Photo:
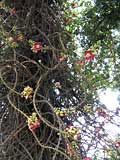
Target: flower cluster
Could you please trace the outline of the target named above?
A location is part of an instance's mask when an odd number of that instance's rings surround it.
[[[75,153],[75,152],[71,144],[67,143],[66,146],[66,152],[71,158]]]
[[[33,88],[30,87],[30,86],[26,86],[28,87],[25,87],[23,91],[21,93],[21,97],[25,97],[25,99],[31,98],[33,93]]]
[[[42,43],[40,42],[33,42],[31,50],[35,53],[36,53],[41,50],[42,50]]]
[[[86,61],[89,61],[94,60],[95,55],[92,50],[85,50],[83,59],[74,60],[73,63],[74,65],[78,67],[82,67],[84,64],[86,59]]]
[[[12,48],[14,48],[18,47],[18,45],[14,37],[10,36],[11,37],[7,37],[6,40],[7,44]]]
[[[23,41],[24,39],[24,35],[23,37],[22,33],[20,33],[15,36],[8,36],[6,39],[7,44],[11,47],[14,48],[18,47],[18,43],[19,41]]]
[[[92,51],[93,50],[86,50],[85,53],[84,57],[86,61],[87,59],[87,61],[90,60],[94,60],[95,55],[94,54]]]
[[[71,142],[66,144],[66,152],[70,157],[74,156],[75,152],[76,149],[80,149],[79,148],[76,142],[75,141],[71,141]]]
[[[78,139],[80,135],[80,128],[72,125],[71,125],[65,128],[65,136],[69,138],[70,137],[71,137],[75,140],[79,140]]]
[[[35,130],[35,129],[40,127],[40,121],[37,117],[37,115],[34,111],[31,116],[30,115],[27,121],[30,132],[31,131]]]
[[[92,115],[93,111],[93,107],[89,105],[85,105],[84,107],[84,111],[88,113],[91,113]]]
[[[18,33],[17,35],[8,37],[7,40],[8,42],[12,42],[21,41],[25,38],[24,37],[22,33]]]
[[[68,115],[68,109],[63,108],[59,108],[58,107],[54,108],[54,113],[55,111],[56,115],[60,115],[58,116],[63,117]]]

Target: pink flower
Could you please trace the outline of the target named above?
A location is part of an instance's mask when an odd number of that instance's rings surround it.
[[[33,52],[37,53],[38,51],[42,50],[42,46],[41,42],[34,42],[32,48],[31,48]]]
[[[60,82],[55,82],[54,86],[55,84],[55,88],[57,88],[61,89],[61,85]]]
[[[95,55],[93,54],[92,50],[86,50],[85,53],[85,57],[84,55],[85,60],[89,61],[90,60],[94,60]]]
[[[35,129],[40,127],[40,123],[37,119],[37,121],[29,123],[28,126],[30,131],[36,130]]]
[[[115,146],[116,149],[120,148],[120,141],[117,141],[114,146]]]
[[[10,12],[11,16],[15,16],[16,14],[16,9],[14,8],[12,8]]]
[[[21,34],[20,34],[16,36],[15,39],[17,41],[22,41],[24,38],[25,37]]]
[[[92,160],[90,157],[86,157],[82,160]]]
[[[61,54],[60,54],[58,56],[58,61],[62,62],[63,60],[64,62],[65,56]]]
[[[78,140],[80,137],[80,133],[76,134],[73,136],[74,141],[75,140]]]
[[[72,147],[68,142],[66,145],[66,151],[69,156],[72,157],[74,154],[75,153],[73,148]]]
[[[103,117],[105,118],[109,115],[101,108],[97,108],[98,115]]]
[[[105,119],[107,115],[105,111],[100,111],[102,112],[98,112],[98,115],[104,117]]]

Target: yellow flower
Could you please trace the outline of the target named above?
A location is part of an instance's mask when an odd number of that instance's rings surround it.
[[[9,37],[7,40],[9,41],[7,42],[11,42],[10,43],[14,41],[14,38],[13,37]]]
[[[85,106],[84,107],[84,111],[89,113],[93,113],[93,110],[92,106],[87,105]]]
[[[78,136],[79,138],[80,132],[80,128],[73,126],[68,126],[65,130],[65,137],[69,137],[67,138],[72,137],[73,137],[73,139],[77,140]]]
[[[54,113],[55,111],[56,115],[59,115],[61,117],[67,116],[68,114],[68,110],[64,108],[56,108],[58,107],[54,108]]]
[[[24,97],[25,97],[25,99],[31,98],[33,93],[33,88],[29,87],[31,86],[26,86],[28,87],[25,87],[23,91],[21,92],[21,96]]]

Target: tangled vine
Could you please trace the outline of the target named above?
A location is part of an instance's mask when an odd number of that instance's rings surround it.
[[[63,26],[66,20],[63,15],[64,9],[64,1],[42,0],[24,0],[16,1],[5,0],[1,2],[0,34],[0,84],[1,89],[0,94],[0,100],[1,104],[0,113],[0,134],[1,139],[0,154],[3,160],[23,160],[82,160],[90,149],[94,144],[94,137],[98,136],[98,144],[100,137],[99,131],[102,129],[103,122],[100,127],[99,126],[93,134],[89,127],[86,131],[87,126],[93,125],[93,127],[98,126],[97,115],[105,118],[107,122],[110,118],[105,109],[96,106],[92,108],[93,101],[97,103],[97,97],[93,100],[91,92],[88,91],[90,86],[85,83],[86,75],[77,74],[77,67],[81,68],[81,73],[85,61],[93,60],[95,56],[91,50],[86,50],[82,60],[75,60],[72,53],[75,47],[73,42],[74,36]],[[88,144],[81,138],[87,135],[91,139],[86,152],[83,144]],[[84,117],[85,123],[79,121],[79,117]],[[74,125],[74,121],[80,124],[78,126]],[[95,88],[92,87],[93,92],[96,93]],[[70,4],[73,9],[75,4]],[[103,141],[105,140],[105,136],[103,136]],[[106,144],[110,142],[106,140]]]

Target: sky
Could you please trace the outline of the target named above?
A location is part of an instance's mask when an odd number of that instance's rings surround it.
[[[116,110],[116,108],[120,106],[118,101],[118,97],[120,94],[120,92],[116,90],[117,91],[107,88],[109,89],[104,90],[106,91],[100,90],[98,93],[100,100],[108,109],[112,111],[112,110]],[[110,139],[114,141],[115,140],[118,133],[120,133],[120,128],[119,128],[116,126],[110,123],[107,123],[107,125],[105,125],[105,129],[106,131],[109,135],[109,141]],[[96,153],[100,153],[97,156],[98,160],[101,160],[101,156],[102,158],[104,154],[102,151],[101,149],[101,151],[99,150],[100,151]],[[91,149],[90,154],[89,152],[87,156],[92,157],[90,156],[94,156],[94,148],[93,151]],[[120,118],[119,120],[117,119],[115,120],[120,122]]]
[[[108,88],[107,90],[103,92],[104,91],[100,91],[99,94],[100,101],[104,104],[105,104],[106,107],[110,110],[114,110],[118,107],[120,107],[119,100],[118,102],[118,97],[120,94],[120,92],[116,90],[117,91],[113,91],[113,90]],[[115,136],[119,133],[120,135],[120,128],[116,127],[118,126],[112,125],[110,122],[108,125],[107,123],[106,129],[109,134],[111,138],[115,138]],[[117,123],[119,121],[120,123],[120,119],[116,118],[117,119],[115,119]]]
[[[119,104],[118,99],[117,101],[119,94],[120,96],[120,92],[116,90],[117,91],[111,91],[113,90],[108,88],[107,90],[103,92],[104,91],[100,91],[99,93],[100,101],[106,105],[108,109],[113,110],[117,107],[119,106]]]

